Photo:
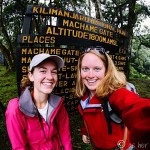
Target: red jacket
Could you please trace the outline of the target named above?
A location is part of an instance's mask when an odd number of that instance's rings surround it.
[[[61,143],[64,146],[64,150],[72,150],[71,135],[70,133],[69,120],[67,112],[64,106],[63,105],[63,100],[61,97],[54,95],[51,94],[48,100],[49,105],[48,114],[48,118],[47,123],[42,117],[40,122],[37,114],[37,110],[32,100],[31,95],[28,89],[26,89],[19,99],[15,98],[9,101],[9,103],[7,107],[6,116],[6,124],[8,133],[12,146],[12,150],[60,150]],[[58,132],[60,136],[60,138],[59,139]],[[61,142],[60,140],[61,137]]]
[[[150,142],[150,116],[149,118],[150,110],[150,102],[149,100],[140,98],[139,96],[134,93],[129,91],[124,88],[121,88],[116,91],[110,96],[109,100],[112,108],[119,114],[120,114],[125,124],[128,128],[130,132],[130,137],[128,133],[128,138],[126,142],[126,147],[125,145],[124,150],[130,145],[129,138],[133,145],[134,146],[140,150],[149,150]],[[88,105],[84,108],[88,96],[87,93],[81,101],[80,100],[80,104],[78,107],[80,113],[83,117],[87,124],[87,127],[89,131],[91,137],[96,146],[97,147],[101,148],[108,149],[115,147],[121,140],[123,140],[124,133],[124,129],[121,128],[121,126],[113,122],[111,123],[112,127],[112,134],[108,134],[108,129],[106,120],[104,114],[102,110],[103,108],[99,105],[103,102],[95,96],[90,100],[89,105]],[[87,133],[84,125],[81,130],[83,134],[87,135]]]
[[[78,107],[80,113],[85,121],[87,125],[88,130],[93,142],[94,142],[95,146],[102,149],[109,149],[114,148],[123,140],[124,136],[124,128],[122,128],[120,124],[117,124],[113,122],[111,122],[112,128],[112,134],[109,134],[108,132],[108,128],[107,123],[102,106],[101,107],[102,102],[98,97],[94,96],[90,101],[86,108],[84,108],[85,102],[87,101],[88,95],[86,94],[84,98],[80,101],[80,105]],[[81,131],[83,135],[87,135],[87,132],[84,124],[81,130]],[[126,144],[125,148],[127,148],[130,146],[129,137],[126,142]]]
[[[139,150],[150,150],[150,100],[148,99],[141,98],[137,95],[132,92],[130,92],[127,90],[123,88],[114,92],[110,97],[110,102],[112,107],[121,115],[124,122],[130,131],[130,140],[133,145]]]

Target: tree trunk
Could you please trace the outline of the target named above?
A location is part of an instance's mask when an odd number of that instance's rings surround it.
[[[97,19],[104,20],[103,16],[102,15],[101,8],[101,4],[99,0],[92,0],[93,3],[95,7],[96,17]]]
[[[16,69],[16,58],[15,56],[13,47],[9,36],[3,24],[3,21],[1,20],[2,31],[3,37],[3,41],[7,43],[7,45],[6,43],[7,47],[3,45],[2,40],[0,43],[0,48],[4,57],[4,60],[5,58],[7,65],[8,63],[8,69],[11,71],[15,71]]]

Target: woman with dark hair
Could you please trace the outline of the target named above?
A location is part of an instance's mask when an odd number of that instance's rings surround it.
[[[63,104],[63,98],[59,96],[52,94],[52,92],[58,81],[58,68],[62,67],[64,66],[64,62],[62,58],[56,55],[43,54],[35,55],[30,63],[28,77],[23,79],[21,85],[23,91],[19,98],[15,98],[9,101],[7,108],[6,115],[6,124],[8,133],[12,146],[12,150],[58,150],[62,149],[67,150],[72,150],[71,137],[70,133],[69,120],[67,112]]]

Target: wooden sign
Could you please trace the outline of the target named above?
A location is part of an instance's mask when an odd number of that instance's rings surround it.
[[[78,58],[85,47],[94,46],[101,46],[105,48],[115,63],[119,70],[124,71],[127,75],[128,71],[128,51],[127,47],[128,43],[128,34],[124,31],[108,23],[102,21],[79,13],[50,7],[36,6],[28,6],[25,14],[22,31],[21,35],[18,35],[18,43],[19,45],[17,49],[17,74],[18,90],[20,94],[20,90],[19,87],[21,79],[27,75],[28,71],[28,67],[31,60],[34,55],[41,53],[57,54],[63,58],[65,62],[65,66],[59,70],[58,76],[59,80],[58,84],[54,91],[54,93],[64,97],[65,99],[65,104],[67,108],[70,112],[74,111],[77,109],[76,105],[79,101],[75,96],[73,92],[75,88],[75,84]],[[38,27],[36,22],[39,22]]]

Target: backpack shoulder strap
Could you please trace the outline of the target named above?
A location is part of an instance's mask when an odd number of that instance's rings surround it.
[[[115,111],[111,106],[108,100],[107,103],[109,114],[110,119],[114,122],[118,124],[121,124],[122,123],[122,119],[121,118]]]
[[[137,94],[138,94],[136,89],[134,85],[132,83],[128,82],[127,82],[126,86],[126,90],[127,88],[128,90],[133,92]]]
[[[111,120],[112,121],[116,123],[121,125],[122,127],[123,128],[124,128],[124,124],[121,118],[115,111],[111,106],[109,102],[109,97],[105,97],[107,98],[103,98],[103,108],[105,117],[107,122],[108,128],[108,133],[111,134],[112,134]],[[129,82],[127,82],[126,89],[127,89],[135,93],[137,93],[136,90],[135,86],[131,83]]]
[[[113,122],[121,125],[123,129],[124,125],[124,124],[122,120],[119,116],[118,114],[117,116],[117,114],[111,106],[109,102],[109,97],[107,97],[103,99],[103,108],[105,117],[107,122],[108,128],[108,133],[111,134],[112,134],[112,128],[111,124],[112,120]]]
[[[102,103],[104,113],[107,123],[108,129],[108,133],[111,134],[112,134],[112,128],[111,123],[110,114],[108,108],[108,104],[107,106],[109,98],[105,98],[104,100],[103,98],[103,105]]]

